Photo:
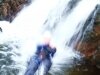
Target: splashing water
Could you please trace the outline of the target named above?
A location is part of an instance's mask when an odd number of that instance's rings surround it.
[[[0,22],[0,26],[2,27],[4,33],[0,34],[0,43],[2,43],[6,41],[15,41],[20,42],[20,47],[18,50],[21,56],[17,57],[13,57],[13,59],[19,64],[16,66],[20,66],[22,70],[21,71],[19,74],[19,75],[23,75],[24,72],[26,67],[26,63],[29,59],[34,53],[36,49],[36,45],[40,42],[44,34],[48,35],[49,33],[52,38],[52,42],[51,43],[57,47],[57,52],[55,56],[52,61],[53,61],[53,63],[52,67],[50,71],[51,74],[54,74],[54,72],[58,72],[62,70],[60,68],[63,64],[67,63],[70,64],[73,57],[77,56],[77,54],[73,52],[72,48],[65,46],[65,43],[68,42],[73,35],[76,30],[77,27],[80,22],[82,22],[84,23],[89,16],[92,11],[93,11],[95,7],[99,2],[98,0],[92,1],[94,0],[83,0],[78,3],[76,7],[72,10],[68,16],[64,17],[62,16],[63,14],[63,12],[67,6],[66,5],[71,1],[69,0],[34,0],[31,5],[27,7],[24,8],[18,15],[12,23],[4,22],[6,21]],[[43,72],[42,71],[40,75],[42,75]],[[55,28],[55,24],[57,22],[56,26]],[[13,50],[15,50],[14,48]]]

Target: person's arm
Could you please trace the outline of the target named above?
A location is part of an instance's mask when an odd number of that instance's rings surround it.
[[[56,52],[56,48],[52,48],[51,54],[52,58]]]
[[[35,54],[39,55],[42,48],[42,46],[40,45],[38,45],[36,50]]]

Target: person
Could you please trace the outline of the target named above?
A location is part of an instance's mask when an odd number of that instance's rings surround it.
[[[50,70],[52,64],[51,60],[54,55],[56,52],[56,48],[51,46],[50,44],[50,40],[48,41],[46,41],[45,44],[39,45],[38,44],[37,49],[34,56],[31,57],[33,58],[31,58],[26,71],[25,74],[26,75],[34,75],[35,73],[38,69],[41,63],[44,63],[44,71],[45,71],[43,75],[47,75],[49,70]]]

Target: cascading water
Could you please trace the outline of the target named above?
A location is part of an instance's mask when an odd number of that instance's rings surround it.
[[[66,42],[69,42],[70,39],[73,35],[76,30],[77,27],[80,22],[85,22],[87,18],[88,18],[90,14],[94,9],[96,5],[97,5],[99,1],[98,0],[92,1],[94,0],[83,0],[76,4],[74,5],[77,6],[72,9],[71,12],[69,6],[68,6],[70,1],[73,1],[71,0],[34,0],[31,5],[23,9],[18,15],[12,23],[5,22],[0,22],[0,24],[3,30],[3,32],[4,33],[0,34],[0,42],[1,44],[7,42],[12,41],[11,46],[13,52],[11,52],[17,54],[11,58],[16,62],[16,66],[14,66],[14,68],[17,67],[21,70],[20,71],[18,75],[23,75],[26,68],[27,61],[29,60],[29,59],[34,53],[36,49],[36,45],[41,42],[40,41],[45,33],[47,37],[50,33],[50,35],[52,38],[52,44],[54,44],[57,48],[57,52],[55,56],[52,61],[54,62],[50,71],[51,74],[54,75],[58,74],[63,75],[63,71],[60,69],[66,64],[68,65],[71,64],[73,57],[76,57],[77,55],[77,54],[73,52],[72,48],[65,46]],[[42,73],[38,75],[42,75]],[[69,12],[71,13],[66,13]],[[67,67],[69,66],[65,66]],[[15,75],[17,75],[16,73]],[[19,47],[16,47],[17,46]]]
[[[96,19],[97,13],[99,11],[99,5],[96,6],[93,12],[91,14],[86,21],[85,24],[83,22],[78,24],[79,24],[77,28],[78,30],[74,33],[73,37],[71,39],[69,44],[69,46],[75,46],[76,44],[79,41],[81,42],[85,37],[84,36],[87,31],[91,31],[93,29],[93,25],[94,25],[95,19]],[[83,27],[81,26],[83,24]],[[81,24],[81,25],[80,24]]]

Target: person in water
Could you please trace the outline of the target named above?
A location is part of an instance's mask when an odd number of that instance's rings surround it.
[[[29,62],[27,69],[25,73],[25,75],[34,75],[35,73],[38,69],[41,63],[44,63],[44,71],[45,71],[43,75],[47,75],[49,70],[50,70],[52,64],[51,60],[54,55],[56,52],[56,48],[51,46],[50,44],[50,40],[47,41],[46,39],[46,42],[44,44],[40,45],[37,46],[37,49],[35,55],[33,56],[32,57]]]

